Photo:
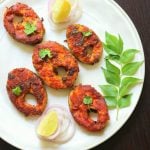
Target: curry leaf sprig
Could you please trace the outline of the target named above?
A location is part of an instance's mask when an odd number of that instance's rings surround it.
[[[107,54],[105,58],[105,68],[102,68],[105,78],[108,84],[106,85],[100,85],[101,91],[102,91],[109,109],[117,109],[117,119],[118,119],[119,108],[124,108],[130,106],[132,93],[130,91],[132,87],[143,81],[133,76],[137,72],[139,68],[143,63],[143,61],[137,61],[133,62],[135,55],[140,51],[135,49],[131,49],[123,50],[124,44],[122,39],[120,35],[118,37],[107,32],[106,31],[105,38],[105,43],[103,43],[104,49]]]

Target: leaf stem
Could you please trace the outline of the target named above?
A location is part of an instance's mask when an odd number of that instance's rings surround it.
[[[120,78],[120,84],[118,88],[118,92],[117,101],[117,105],[116,109],[117,109],[116,119],[118,122],[119,116],[119,107],[118,102],[120,98],[119,90],[121,86],[122,76],[122,68],[123,66],[121,62],[120,65],[120,76],[121,80]]]
[[[117,112],[116,119],[118,122],[119,114],[119,107],[117,103],[117,109],[116,107]],[[117,101],[118,101],[118,100],[117,99]]]
[[[116,119],[118,122],[119,114],[119,109],[118,102],[120,98],[119,91],[118,89],[117,103],[116,110]],[[119,85],[119,87],[120,87],[120,86]]]

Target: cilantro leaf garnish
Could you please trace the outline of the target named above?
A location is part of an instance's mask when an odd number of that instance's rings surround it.
[[[92,35],[92,32],[90,31],[85,31],[87,32],[82,32],[82,33],[84,37],[88,37]]]
[[[12,89],[12,93],[16,95],[17,96],[19,96],[22,92],[21,88],[19,87],[21,86],[16,86],[16,87]]]
[[[52,58],[52,54],[50,49],[46,48],[47,49],[42,49],[39,51],[39,55],[41,59],[46,58],[44,57]]]
[[[35,24],[27,22],[24,27],[25,27],[24,32],[27,34],[25,35],[30,35],[36,31],[36,29],[37,29]]]
[[[90,96],[85,96],[83,100],[83,103],[87,105],[88,105],[92,104],[93,100]]]
[[[83,45],[84,40],[87,36],[88,37],[92,35],[92,32],[90,31],[84,31],[86,32],[81,32],[82,34],[82,36],[79,42],[76,43],[76,46],[80,46]]]

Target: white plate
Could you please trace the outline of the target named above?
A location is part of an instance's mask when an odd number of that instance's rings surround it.
[[[130,116],[135,108],[140,96],[142,89],[142,84],[136,86],[133,90],[133,94],[131,106],[127,108],[120,110],[119,115],[119,119],[120,120],[116,121],[116,110],[110,111],[110,121],[108,125],[103,132],[97,133],[95,134],[86,132],[80,127],[76,124],[77,129],[75,135],[72,140],[65,144],[61,145],[57,145],[39,140],[35,133],[36,119],[27,118],[20,114],[12,104],[9,99],[6,90],[6,84],[8,72],[14,68],[19,67],[26,67],[30,69],[35,72],[32,63],[32,59],[31,59],[33,47],[22,44],[17,42],[10,37],[6,32],[3,26],[3,22],[2,21],[4,8],[13,4],[18,1],[23,2],[33,7],[40,17],[44,17],[44,25],[46,29],[46,34],[44,40],[54,40],[64,44],[65,36],[65,31],[61,32],[55,32],[50,30],[49,24],[47,16],[47,0],[5,0],[0,6],[0,52],[1,50],[0,59],[0,117],[0,137],[15,146],[22,149],[33,150],[59,149],[63,150],[76,149],[80,150],[87,149],[91,148],[105,141],[109,138],[120,129]],[[136,58],[137,61],[144,60],[143,50],[141,42],[138,34],[133,24],[129,18],[121,8],[112,0],[82,0],[83,14],[82,18],[77,22],[86,25],[93,29],[98,34],[100,38],[104,41],[105,31],[116,34],[120,34],[124,40],[125,48],[133,48],[140,49],[141,51]],[[103,58],[97,65],[91,66],[80,64],[80,73],[76,84],[80,83],[85,84],[90,84],[96,88],[99,91],[98,85],[106,83],[104,77],[102,73],[101,68],[104,64]],[[55,104],[60,104],[68,108],[67,99],[68,93],[69,95],[69,90],[56,90],[46,87],[48,94],[48,105]],[[143,64],[136,76],[142,79],[144,79],[145,68]]]

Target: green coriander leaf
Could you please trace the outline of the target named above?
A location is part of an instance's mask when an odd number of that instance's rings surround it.
[[[123,66],[122,71],[123,75],[129,75],[127,76],[134,75],[136,73],[139,68],[143,63],[143,61],[141,62],[137,62],[129,63]]]
[[[21,86],[16,86],[16,87],[12,89],[12,93],[16,95],[17,96],[19,96],[22,92],[21,88],[19,87]]]
[[[92,104],[93,100],[90,96],[85,96],[83,100],[83,103],[87,105],[88,105]]]
[[[112,84],[118,86],[119,86],[120,82],[120,76],[119,75],[107,70],[103,68],[102,69],[107,82],[110,84]]]
[[[52,58],[52,54],[50,49],[46,48],[47,49],[42,49],[39,51],[39,55],[41,59],[45,58],[46,56],[50,58]]]
[[[118,89],[114,86],[112,85],[102,85],[98,86],[100,87],[102,91],[105,96],[110,96],[117,97],[118,93]]]
[[[110,62],[107,58],[106,61],[106,66],[107,70],[117,74],[120,74],[120,69],[111,63]]]
[[[131,98],[132,94],[128,94],[130,95],[126,95],[119,99],[118,104],[119,108],[124,108],[130,106],[131,102]]]
[[[109,109],[115,109],[117,105],[117,101],[116,97],[106,96],[105,95],[105,100],[107,105]]]
[[[139,50],[133,49],[127,49],[129,50],[125,50],[122,55],[120,61],[125,64],[128,63],[132,62],[133,58],[134,60],[135,54],[139,52]]]
[[[27,34],[25,35],[29,35],[35,32],[37,28],[35,27],[37,26],[32,23],[27,22],[24,27],[25,27],[24,32]]]
[[[88,37],[92,35],[92,32],[90,31],[85,31],[87,32],[82,32],[82,33],[84,37]]]
[[[133,77],[126,77],[122,80],[121,85],[119,92],[121,97],[127,95],[131,88],[142,81],[143,80]]]

